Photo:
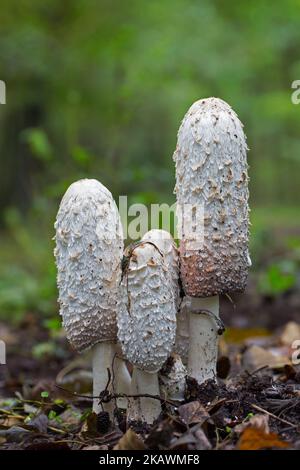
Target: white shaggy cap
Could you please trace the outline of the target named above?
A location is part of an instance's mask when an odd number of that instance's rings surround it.
[[[179,254],[174,240],[171,234],[165,230],[157,229],[152,229],[143,235],[142,241],[149,241],[155,244],[164,256],[166,265],[170,274],[174,297],[177,309],[179,308],[180,302],[179,272]]]
[[[178,133],[177,147],[173,157],[176,164],[176,185],[175,190],[179,207],[188,204],[194,207],[204,207],[204,242],[200,248],[191,250],[184,235],[180,245],[181,277],[186,294],[195,297],[207,297],[225,293],[243,291],[246,284],[249,264],[248,245],[248,202],[247,147],[242,125],[237,116],[227,103],[217,98],[209,98],[196,101],[188,111],[183,120]],[[183,215],[183,235],[186,228],[186,221]]]
[[[123,237],[122,228],[117,207],[110,192],[99,181],[92,179],[83,179],[72,184],[65,193],[60,205],[55,225],[56,233],[56,243],[55,254],[58,273],[57,280],[59,291],[60,314],[63,318],[63,324],[70,342],[79,352],[101,341],[116,341],[116,313],[118,298],[118,288],[121,277],[121,261],[123,253]]]
[[[135,366],[148,372],[157,372],[169,356],[174,346],[176,327],[176,308],[168,271],[161,253],[152,243],[142,242],[131,251],[130,260],[122,281],[121,288],[122,293],[121,300],[121,307],[118,312],[118,336],[124,356]]]
[[[183,400],[185,392],[187,371],[179,355],[173,353],[170,357],[167,362],[162,369],[159,374],[159,379],[160,385],[161,395],[166,397],[172,400]]]

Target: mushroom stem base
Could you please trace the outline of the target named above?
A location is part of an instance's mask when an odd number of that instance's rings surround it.
[[[114,383],[115,393],[119,394],[123,394],[130,395],[131,391],[131,377],[127,368],[125,361],[121,358],[115,355],[114,364]],[[128,404],[128,398],[117,398],[117,407],[120,408],[126,409]],[[118,354],[118,348],[115,349],[115,354]]]
[[[93,396],[97,397],[106,389],[108,382],[108,368],[112,373],[112,366],[114,354],[114,344],[107,341],[98,343],[94,346],[92,351],[93,357],[92,363],[93,367]],[[112,419],[113,415],[113,411],[114,405],[113,401],[106,403],[102,404],[103,408],[100,406],[98,398],[93,398],[93,411],[98,414],[101,411],[107,411]],[[108,386],[108,391],[111,392],[111,382],[109,388]]]
[[[159,400],[154,399],[145,397],[134,400],[131,405],[130,415],[130,419],[140,420],[144,421],[149,424],[152,424],[158,417],[161,411],[161,405]],[[160,395],[158,377],[157,373],[149,373],[138,368],[134,368],[132,378],[132,392],[135,394],[141,394],[139,395],[147,394],[159,396]]]
[[[214,318],[219,318],[219,296],[212,296],[214,297],[202,298],[189,297],[189,323],[190,333],[188,361],[188,375],[196,379],[200,384],[209,379],[216,380],[216,369],[218,349],[218,327]]]

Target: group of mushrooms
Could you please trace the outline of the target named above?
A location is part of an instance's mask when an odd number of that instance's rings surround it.
[[[242,124],[228,104],[216,97],[196,101],[187,112],[180,126],[174,158],[176,166],[176,194],[178,206],[204,207],[201,247],[191,248],[190,222],[183,211],[180,221],[179,249],[170,234],[162,230],[151,230],[144,235],[141,241],[127,247],[124,252],[122,227],[118,210],[110,191],[95,179],[83,179],[72,184],[62,199],[55,224],[56,234],[55,258],[57,263],[60,312],[69,341],[78,352],[93,348],[93,410],[97,413],[104,409],[113,418],[114,400],[102,400],[104,392],[130,398],[117,400],[119,407],[126,407],[129,419],[154,423],[161,411],[161,402],[157,397],[178,401],[184,398],[186,376],[192,377],[201,384],[209,379],[216,380],[216,368],[218,349],[218,335],[224,330],[219,315],[219,295],[243,291],[246,284],[248,268],[251,264],[248,249],[248,224],[249,214],[248,201],[247,146]],[[108,370],[112,373],[112,380],[108,380]]]

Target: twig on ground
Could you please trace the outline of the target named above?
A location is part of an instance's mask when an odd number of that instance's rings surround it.
[[[265,366],[260,366],[260,367],[256,369],[252,372],[251,373],[247,370],[245,370],[245,373],[249,376],[247,377],[251,377],[253,376],[259,372],[261,372],[261,371],[266,369],[270,367],[267,365],[263,365]]]
[[[63,440],[58,440],[54,441],[55,444],[60,443],[76,443],[82,446],[86,445],[86,443],[82,441],[70,439],[61,439]]]
[[[135,399],[142,398],[150,398],[158,400],[162,403],[166,403],[172,406],[177,407],[178,403],[168,400],[157,395],[145,394],[124,394],[126,393],[118,394],[110,394],[106,396],[108,397],[95,396],[79,394],[76,392],[71,391],[64,388],[56,384],[55,385],[55,386],[63,391],[68,393],[74,396],[84,398],[90,400],[94,400],[92,399],[98,398],[100,399],[100,403],[104,402],[106,403],[113,399],[122,398],[131,398]]]
[[[52,431],[60,434],[68,434],[68,432],[48,425],[47,428]]]
[[[250,406],[258,411],[259,411],[270,416],[271,417],[281,422],[290,426],[291,427],[296,428],[300,427],[298,425],[279,417],[276,415],[264,409],[259,406],[254,404],[250,404]]]

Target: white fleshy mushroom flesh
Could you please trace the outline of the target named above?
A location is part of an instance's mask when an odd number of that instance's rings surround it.
[[[179,217],[181,279],[190,309],[190,340],[188,364],[188,373],[200,383],[216,377],[217,337],[222,329],[219,318],[219,295],[244,291],[246,284],[249,264],[248,241],[248,183],[247,146],[242,124],[235,113],[228,104],[218,98],[209,98],[196,101],[187,112],[179,129],[177,145],[174,155],[176,166],[176,191]]]
[[[60,313],[63,319],[63,324],[70,342],[79,353],[93,347],[93,396],[97,397],[106,388],[108,381],[108,369],[112,369],[113,358],[116,352],[117,331],[116,314],[119,302],[119,286],[121,278],[121,261],[123,253],[123,236],[121,223],[117,207],[111,194],[101,183],[93,179],[83,179],[72,184],[65,193],[59,208],[55,225],[56,233],[56,243],[55,254],[58,274],[57,279],[59,294]],[[117,367],[118,380],[124,385],[130,378],[125,364]],[[99,406],[99,401],[96,397],[93,402],[93,410],[97,413],[103,409]],[[112,412],[113,403],[103,404],[104,411]]]
[[[135,394],[144,394],[159,395],[158,377],[157,373],[169,356],[174,346],[176,330],[176,308],[170,278],[163,254],[152,242],[142,242],[128,251],[128,264],[123,273],[123,279],[121,285],[121,307],[118,311],[118,335],[124,356],[134,365],[132,381]],[[154,422],[157,418],[161,411],[161,405],[159,400],[147,397],[138,399],[138,406],[134,406],[136,416],[131,415],[131,419],[143,420],[150,424]]]

